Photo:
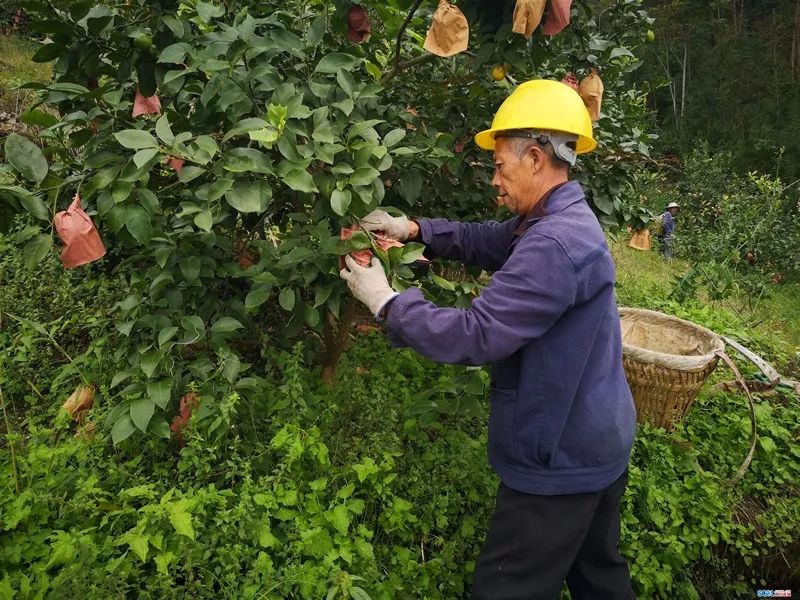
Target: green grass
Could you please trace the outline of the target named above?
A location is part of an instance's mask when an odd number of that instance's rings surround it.
[[[744,298],[733,298],[720,302],[699,299],[713,308],[723,310],[737,317],[742,329],[756,331],[788,346],[790,351],[800,351],[800,284],[790,283],[779,285],[771,285],[769,295],[754,302]],[[628,248],[626,238],[608,242],[617,267],[618,295],[620,304],[631,306],[645,306],[648,296],[659,300],[668,297],[676,279],[688,270],[690,264],[681,260],[665,261],[655,250],[647,252]]]
[[[50,64],[40,64],[31,62],[31,57],[39,46],[34,41],[14,36],[0,36],[0,112],[6,112],[17,114],[27,108],[34,95],[29,91],[16,89],[22,84],[34,81],[39,82],[44,82],[50,79],[52,70]]]
[[[627,238],[621,238],[616,241],[609,240],[609,246],[617,268],[618,293],[621,303],[634,302],[634,298],[641,296],[644,289],[656,297],[664,297],[668,296],[675,278],[687,271],[690,266],[684,261],[678,260],[668,261],[662,258],[656,250],[644,251],[633,249],[627,246]]]

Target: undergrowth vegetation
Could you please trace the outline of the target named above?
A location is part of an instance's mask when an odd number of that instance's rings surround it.
[[[254,351],[247,375],[259,378],[259,387],[226,394],[217,411],[196,411],[184,432],[185,442],[134,436],[114,447],[101,431],[114,409],[102,387],[81,423],[75,424],[60,407],[82,376],[96,380],[107,366],[104,332],[111,326],[106,308],[126,294],[125,278],[97,271],[83,278],[63,272],[54,256],[46,260],[37,274],[18,268],[22,253],[0,238],[0,306],[4,312],[24,312],[53,338],[5,316],[0,331],[0,385],[8,434],[1,439],[0,598],[368,598],[378,599],[465,598],[498,483],[485,460],[485,372],[433,364],[410,351],[391,351],[380,334],[357,334],[342,358],[337,386],[324,385],[302,342],[287,352],[264,346]],[[637,594],[643,598],[749,598],[757,588],[787,586],[797,581],[798,531],[800,527],[800,408],[795,397],[777,391],[758,399],[759,442],[755,458],[743,480],[734,487],[727,483],[747,451],[749,420],[743,395],[706,388],[676,433],[640,426],[623,505],[623,552],[629,558]],[[614,247],[620,266],[620,304],[662,309],[740,338],[778,364],[788,364],[791,352],[768,335],[742,329],[738,316],[697,303],[668,300],[669,276],[650,273],[649,284],[631,285],[651,257]],[[714,380],[733,378],[720,366]]]

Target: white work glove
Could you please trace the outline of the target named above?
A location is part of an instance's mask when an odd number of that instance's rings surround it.
[[[382,210],[374,210],[361,220],[361,225],[368,231],[382,231],[389,237],[401,241],[405,240],[410,236],[409,225],[409,221],[405,216],[399,217],[394,217]]]
[[[355,298],[367,306],[376,318],[379,318],[379,314],[389,300],[398,295],[389,284],[380,261],[377,257],[372,257],[371,267],[361,267],[351,256],[347,255],[345,261],[347,268],[340,270],[340,277],[346,281]]]

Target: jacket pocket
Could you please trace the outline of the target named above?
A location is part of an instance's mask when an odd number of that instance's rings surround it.
[[[496,392],[505,392],[509,391],[516,392],[519,386],[520,366],[520,353],[518,352],[505,359],[492,364],[491,367],[491,381],[492,393]]]
[[[490,412],[488,438],[489,452],[493,457],[515,462],[519,462],[519,456],[515,428],[515,418],[517,407],[517,390],[498,389],[493,387],[490,393]]]

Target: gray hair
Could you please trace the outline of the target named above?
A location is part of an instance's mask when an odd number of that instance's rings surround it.
[[[559,132],[555,132],[532,130],[512,130],[505,132],[501,132],[496,135],[496,139],[501,138],[508,138],[512,149],[520,158],[528,152],[534,145],[542,149],[553,162],[566,168],[575,164],[576,156],[575,148],[577,140],[576,135]]]

